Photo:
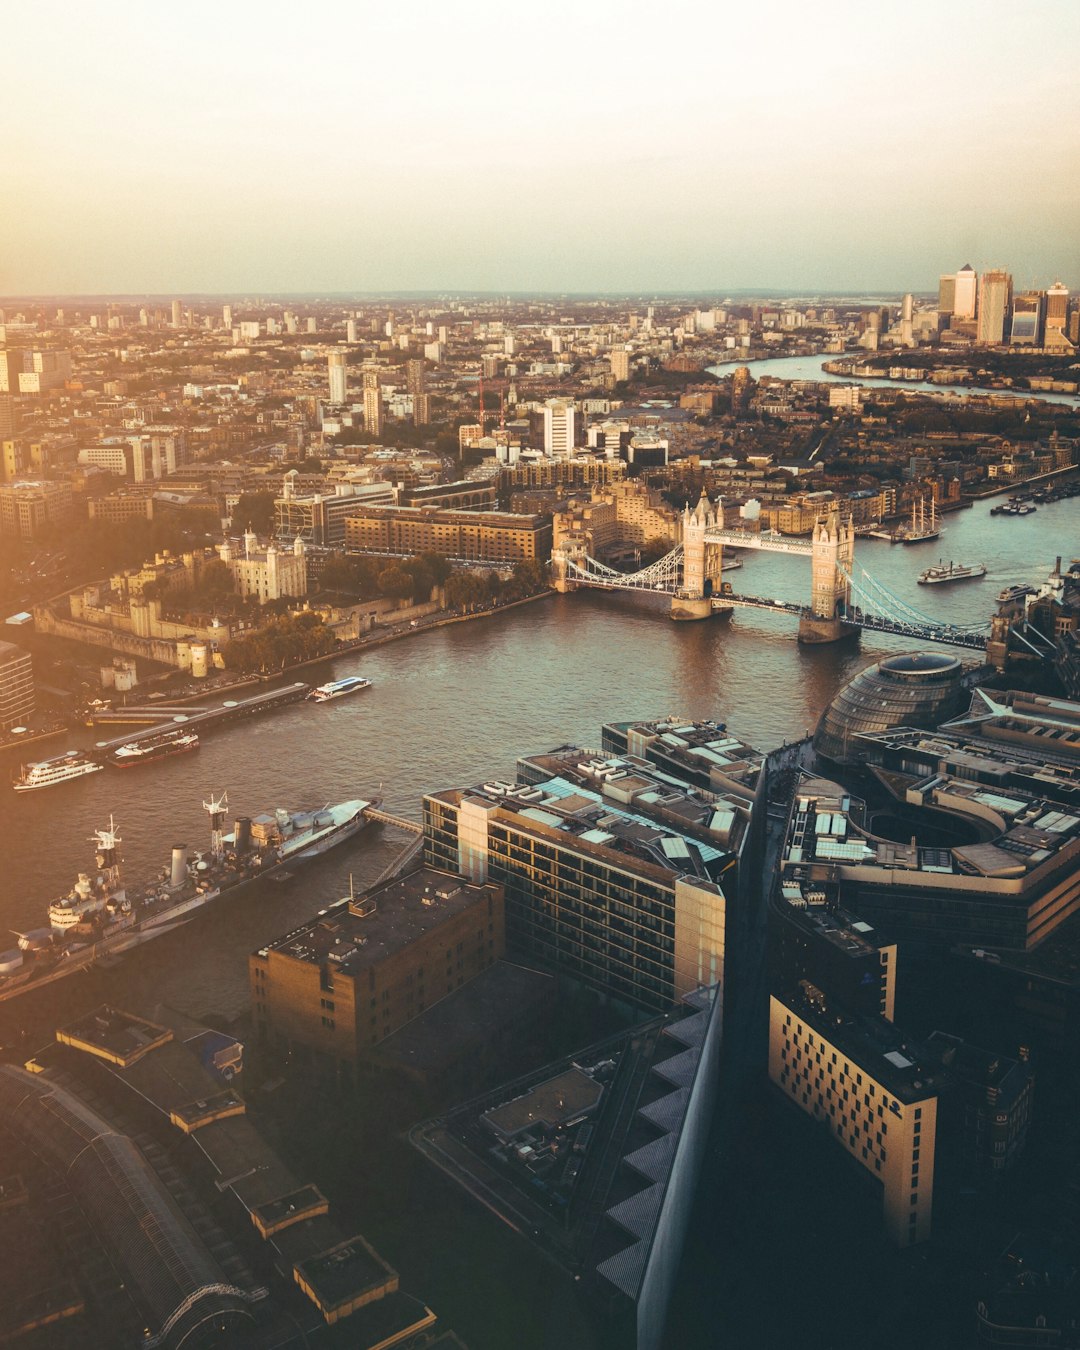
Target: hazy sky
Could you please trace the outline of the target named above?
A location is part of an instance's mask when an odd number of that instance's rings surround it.
[[[0,294],[451,289],[658,290],[754,287],[925,290],[961,264],[1009,266],[1019,285],[1080,282],[1080,11],[1078,0],[842,0],[661,0],[432,3],[161,0],[2,0],[4,134],[0,138]]]

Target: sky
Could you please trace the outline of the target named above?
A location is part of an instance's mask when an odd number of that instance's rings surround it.
[[[712,292],[759,287],[795,291],[934,291],[940,272],[1005,265],[1019,286],[1080,283],[1080,6],[1075,0],[800,0],[550,0],[534,5],[500,1],[220,0],[1,1],[5,115],[0,147],[0,295],[441,291]]]

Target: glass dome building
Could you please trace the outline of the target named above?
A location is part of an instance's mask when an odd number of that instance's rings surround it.
[[[861,733],[879,732],[900,726],[934,729],[939,723],[959,715],[967,705],[967,696],[961,684],[962,664],[956,657],[942,653],[917,652],[891,656],[860,671],[834,698],[820,718],[814,737],[814,748],[821,756],[840,764],[857,762],[858,757],[852,747],[853,738]]]

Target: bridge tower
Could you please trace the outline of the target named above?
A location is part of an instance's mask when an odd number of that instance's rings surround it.
[[[570,576],[568,564],[573,561],[583,566],[587,559],[587,554],[584,545],[567,540],[553,549],[550,560],[552,583],[556,592],[563,594],[578,590],[578,583]]]
[[[858,633],[858,629],[842,620],[850,600],[850,584],[844,573],[851,574],[854,560],[854,528],[851,520],[842,520],[836,507],[816,523],[812,536],[810,613],[800,619],[798,640],[803,643],[826,643],[836,641]]]
[[[671,605],[671,619],[678,621],[704,620],[712,616],[712,595],[715,582],[720,576],[722,546],[706,544],[706,531],[719,522],[703,487],[698,503],[692,512],[688,505],[684,510],[682,521],[683,567],[683,580],[681,588],[673,595]]]

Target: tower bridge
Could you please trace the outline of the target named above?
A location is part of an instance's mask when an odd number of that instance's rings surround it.
[[[735,530],[724,526],[722,503],[711,504],[704,491],[695,508],[683,510],[681,543],[649,567],[630,574],[619,572],[590,557],[582,544],[568,540],[553,550],[551,561],[555,588],[564,593],[582,587],[667,593],[671,598],[671,618],[681,621],[700,620],[741,607],[764,609],[791,615],[799,620],[798,641],[811,644],[835,642],[866,629],[976,650],[985,650],[988,624],[958,626],[944,624],[917,609],[855,563],[855,535],[852,521],[843,519],[835,507],[818,519],[809,541],[773,533]],[[810,558],[810,603],[738,595],[721,578],[724,545]]]

